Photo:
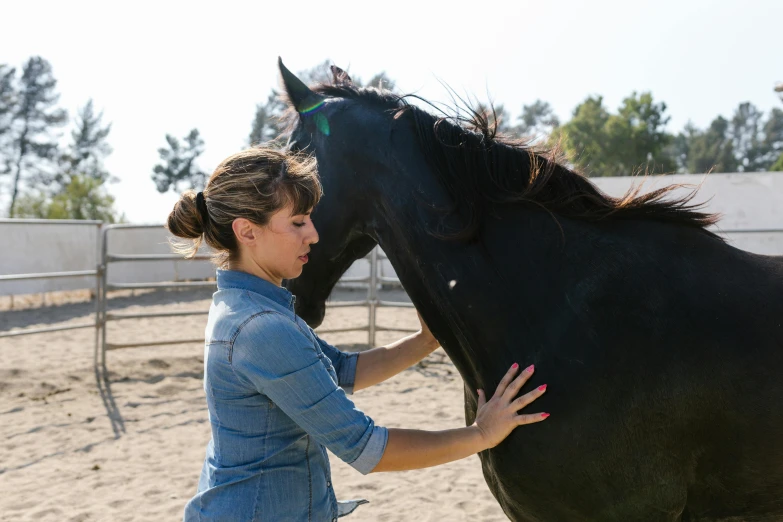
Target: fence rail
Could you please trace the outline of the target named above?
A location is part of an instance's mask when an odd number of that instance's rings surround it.
[[[204,338],[173,339],[143,342],[112,343],[107,338],[108,324],[112,321],[158,317],[176,317],[208,314],[206,310],[191,310],[155,313],[121,313],[108,311],[107,290],[124,289],[155,289],[214,288],[217,283],[210,281],[119,283],[110,282],[108,266],[113,263],[146,262],[150,261],[173,260],[183,261],[183,257],[173,254],[118,254],[110,251],[112,233],[119,230],[143,229],[153,227],[162,228],[162,225],[108,225],[103,228],[101,244],[101,275],[98,319],[96,328],[100,329],[100,335],[96,345],[96,354],[101,365],[106,368],[106,352],[126,348],[159,346],[197,342],[203,342]],[[339,283],[367,283],[368,290],[366,298],[362,300],[326,303],[328,308],[360,307],[368,307],[368,322],[367,326],[326,329],[319,329],[318,333],[334,333],[352,331],[368,331],[368,346],[374,346],[377,331],[416,331],[412,329],[392,328],[376,325],[377,307],[412,307],[412,303],[378,300],[377,288],[380,283],[400,284],[399,279],[378,274],[380,261],[388,258],[379,256],[379,250],[376,246],[365,258],[370,261],[370,275],[358,277],[342,277]],[[190,260],[203,260],[212,258],[209,254],[198,254]]]
[[[98,274],[98,270],[85,270],[81,271],[59,272],[26,274],[0,275],[0,281],[34,280],[39,279],[50,279],[59,278],[76,277],[96,275]]]

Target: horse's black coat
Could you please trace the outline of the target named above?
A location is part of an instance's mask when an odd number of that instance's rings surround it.
[[[315,89],[325,102],[319,112],[329,121],[329,135],[319,131],[308,114],[298,116],[289,145],[316,155],[325,194],[312,216],[321,236],[301,277],[288,283],[301,315],[314,326],[322,321],[325,301],[341,273],[378,243],[383,247],[411,298],[465,380],[466,421],[473,423],[477,387],[492,391],[511,363],[535,364],[537,384],[548,382],[548,393],[536,402],[534,410],[553,413],[546,422],[517,429],[499,446],[480,455],[486,482],[510,519],[518,521],[783,521],[783,258],[750,254],[727,245],[703,228],[712,218],[682,203],[665,203],[664,194],[623,203],[605,198],[586,180],[548,160],[511,147],[489,154],[475,147],[505,147],[485,132],[473,133],[447,122],[446,133],[434,134],[435,118],[393,97],[351,87],[343,77],[339,85]],[[302,97],[285,70],[286,87],[295,108]],[[459,168],[478,171],[460,184]],[[532,191],[536,176],[549,176]]]

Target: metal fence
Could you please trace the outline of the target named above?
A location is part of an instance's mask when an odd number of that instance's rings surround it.
[[[381,266],[380,261],[389,257],[380,254],[380,247],[375,247],[365,258],[370,261],[370,272],[368,277],[345,277],[340,279],[340,283],[367,283],[367,298],[359,301],[331,301],[326,303],[327,308],[366,306],[368,310],[368,326],[328,329],[318,329],[317,333],[335,333],[349,331],[368,331],[368,346],[373,347],[375,344],[377,331],[390,331],[413,332],[417,330],[413,329],[384,327],[377,324],[377,308],[384,307],[414,308],[413,304],[409,302],[379,300],[378,289],[379,285],[388,284],[402,287],[398,278],[386,276],[378,273]]]
[[[166,312],[136,313],[129,314],[109,311],[107,295],[108,290],[174,289],[193,288],[214,288],[217,284],[213,281],[134,283],[116,283],[108,281],[108,268],[111,263],[145,262],[165,260],[181,260],[182,256],[174,254],[149,254],[125,255],[112,253],[110,249],[112,232],[118,230],[153,228],[162,228],[162,225],[109,225],[103,228],[101,257],[103,261],[99,271],[101,276],[98,319],[95,326],[101,330],[100,343],[96,347],[100,364],[106,367],[106,352],[124,348],[146,347],[188,343],[204,343],[204,338],[173,339],[128,343],[115,343],[107,341],[108,322],[113,321],[157,317],[171,317],[208,314],[208,310],[197,310]],[[416,331],[412,329],[389,328],[376,325],[376,311],[378,307],[413,307],[413,303],[378,300],[377,287],[382,283],[401,285],[399,279],[377,274],[381,258],[377,247],[366,257],[370,262],[370,275],[366,277],[345,277],[340,279],[340,283],[367,283],[367,296],[365,300],[327,303],[327,308],[366,306],[369,313],[368,326],[318,330],[319,333],[333,333],[349,331],[368,331],[368,346],[374,346],[377,331]],[[211,258],[209,254],[197,254],[192,260],[202,260]]]
[[[107,326],[110,321],[114,321],[156,317],[167,317],[197,315],[206,315],[208,310],[196,310],[169,312],[137,313],[130,314],[126,313],[109,312],[108,305],[107,291],[114,290],[172,289],[215,287],[215,282],[205,281],[181,282],[160,282],[120,283],[108,281],[108,266],[113,263],[144,262],[167,260],[180,260],[182,256],[174,254],[148,254],[128,255],[112,253],[109,249],[111,232],[119,230],[148,229],[152,228],[161,229],[163,225],[108,225],[103,228],[101,243],[102,247],[101,284],[101,293],[98,302],[99,314],[98,327],[101,331],[100,352],[100,362],[105,368],[107,351],[116,349],[189,343],[194,342],[203,342],[204,338],[158,340],[151,342],[119,343],[107,343]],[[202,260],[211,258],[208,254],[197,254],[192,260]]]

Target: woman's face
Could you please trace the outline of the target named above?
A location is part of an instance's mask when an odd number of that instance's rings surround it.
[[[308,259],[307,255],[310,250],[310,245],[317,242],[319,237],[310,216],[310,212],[305,214],[291,215],[292,207],[288,205],[272,215],[266,226],[260,226],[247,222],[252,229],[240,231],[244,238],[252,237],[252,241],[240,241],[245,259],[240,260],[244,270],[253,272],[278,285],[282,284],[282,279],[292,279],[298,277]]]

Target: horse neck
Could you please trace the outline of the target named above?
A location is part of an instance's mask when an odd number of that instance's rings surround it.
[[[507,324],[509,299],[513,300],[516,312],[524,316],[535,317],[534,311],[527,313],[522,309],[540,301],[538,294],[548,287],[540,282],[525,286],[509,282],[508,277],[520,273],[535,273],[529,263],[540,264],[546,255],[535,238],[524,238],[526,257],[515,259],[515,266],[498,266],[496,255],[483,239],[467,244],[438,239],[429,234],[423,223],[432,222],[434,213],[425,203],[443,206],[448,202],[447,195],[436,183],[409,175],[398,175],[392,184],[383,182],[381,186],[394,187],[394,191],[376,195],[374,200],[373,232],[380,246],[384,250],[412,301],[455,364],[469,386],[483,386],[480,377],[486,364],[510,364],[516,361],[499,361],[495,351],[499,345],[506,345],[510,342],[509,335],[535,338],[534,324],[526,332],[524,328],[512,328]],[[488,242],[498,233],[490,225],[486,231]],[[427,202],[409,194],[427,193]],[[518,224],[524,219],[516,213],[512,220]],[[551,224],[553,234],[557,228]]]

